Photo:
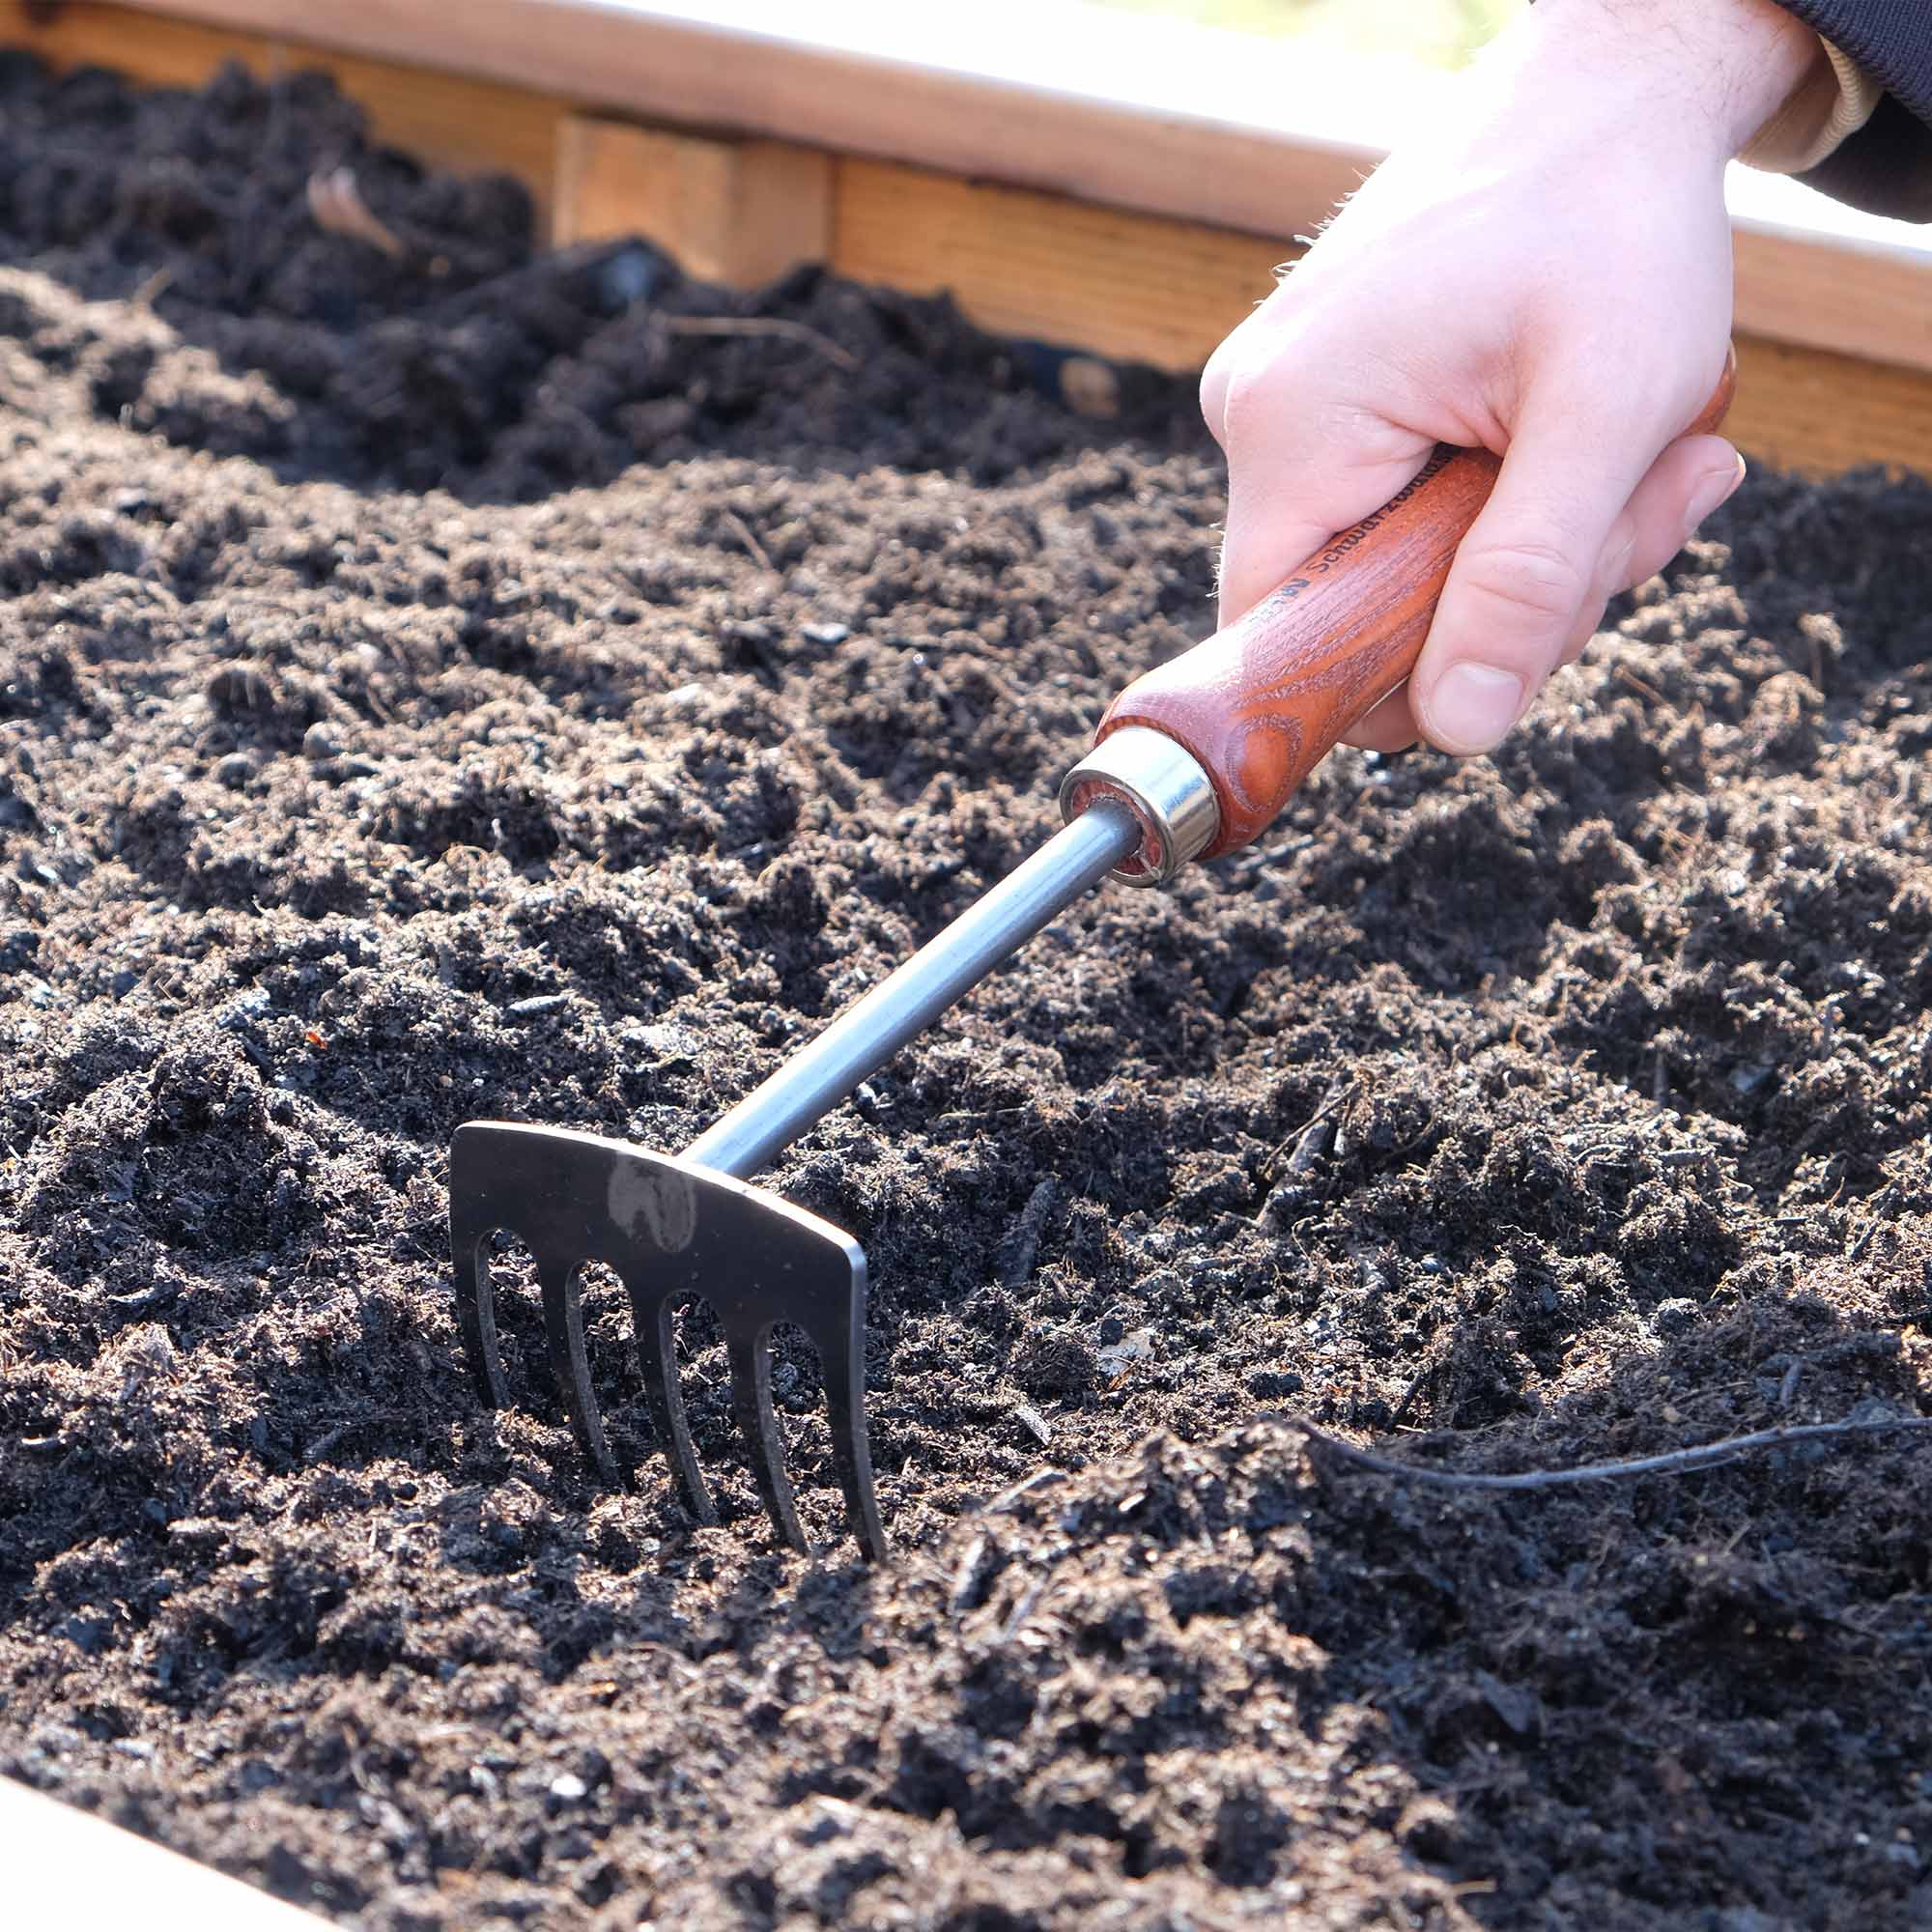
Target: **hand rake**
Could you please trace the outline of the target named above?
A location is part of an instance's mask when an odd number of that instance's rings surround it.
[[[1104,716],[1094,749],[1062,783],[1063,830],[677,1156],[567,1129],[476,1121],[457,1129],[450,1155],[451,1236],[461,1320],[472,1382],[486,1406],[505,1403],[485,1242],[498,1229],[518,1235],[536,1260],[550,1360],[578,1443],[606,1480],[619,1481],[588,1378],[576,1274],[587,1261],[608,1264],[625,1284],[655,1429],[696,1518],[717,1520],[684,1417],[671,1339],[672,1308],[695,1295],[713,1305],[725,1337],[734,1407],[765,1506],[785,1544],[807,1552],[771,1405],[769,1333],[780,1320],[799,1324],[821,1353],[835,1450],[852,1532],[870,1558],[887,1553],[868,1456],[864,1401],[865,1254],[845,1233],[748,1179],[1078,896],[1109,875],[1134,885],[1163,885],[1190,861],[1237,851],[1267,827],[1320,758],[1411,672],[1459,544],[1488,498],[1500,466],[1490,453],[1442,447],[1390,503],[1331,542],[1235,624],[1130,685]],[[1690,434],[1717,427],[1730,399],[1730,367]]]

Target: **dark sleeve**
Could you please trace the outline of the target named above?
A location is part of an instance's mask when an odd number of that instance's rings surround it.
[[[1932,222],[1932,5],[1926,0],[1781,0],[1788,10],[1848,55],[1886,89],[1886,95],[1869,123],[1802,179],[1839,200],[1880,213],[1918,222]]]

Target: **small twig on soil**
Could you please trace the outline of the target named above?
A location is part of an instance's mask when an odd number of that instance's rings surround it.
[[[336,1426],[307,1444],[303,1452],[305,1462],[312,1463],[321,1462],[344,1440],[365,1427],[389,1424],[406,1419],[408,1412],[402,1409],[388,1408],[372,1410]]]
[[[1431,1361],[1418,1370],[1407,1385],[1390,1419],[1390,1427],[1399,1429],[1405,1422],[1415,1399],[1425,1386],[1433,1381],[1439,1366],[1438,1362]]]
[[[174,1297],[181,1290],[183,1283],[176,1279],[163,1279],[143,1290],[125,1295],[109,1295],[105,1299],[131,1313],[145,1312]]]
[[[1057,1468],[1039,1468],[986,1505],[985,1515],[1004,1514],[1026,1496],[1041,1489],[1059,1484],[1066,1480],[1066,1472]]]
[[[1286,1179],[1300,1179],[1310,1171],[1324,1151],[1328,1137],[1328,1123],[1336,1112],[1354,1091],[1353,1081],[1345,1078],[1333,1081],[1309,1120],[1293,1135],[1293,1150],[1281,1173]],[[1262,1165],[1261,1179],[1270,1184],[1276,1177],[1273,1160],[1290,1142],[1283,1140],[1270,1153]]]
[[[1229,869],[1238,875],[1255,872],[1312,846],[1315,842],[1313,835],[1304,835],[1267,848],[1254,848],[1233,863]]]
[[[1745,1454],[1789,1446],[1800,1442],[1879,1433],[1932,1431],[1932,1416],[1914,1416],[1862,1421],[1852,1420],[1774,1428],[1664,1454],[1559,1469],[1533,1470],[1500,1475],[1437,1469],[1391,1458],[1352,1445],[1299,1417],[1284,1418],[1307,1437],[1313,1450],[1353,1467],[1439,1487],[1508,1491],[1538,1490],[1599,1480],[1683,1473],[1719,1464]]]
[[[1297,1179],[1311,1171],[1326,1147],[1329,1136],[1329,1121],[1350,1089],[1338,1083],[1298,1136],[1295,1146],[1283,1171],[1285,1179]]]
[[[362,241],[393,259],[400,259],[407,251],[401,240],[371,212],[362,198],[353,170],[346,165],[309,176],[305,194],[313,219],[326,231]]]
[[[1053,1431],[1045,1418],[1036,1407],[1024,1403],[1014,1404],[1011,1411],[1014,1417],[1042,1447],[1050,1444]]]
[[[1847,1261],[1854,1264],[1860,1260],[1880,1225],[1889,1219],[1898,1205],[1902,1193],[1896,1182],[1890,1182],[1887,1187],[1877,1203],[1871,1216],[1847,1254]]]
[[[752,318],[663,316],[657,319],[668,333],[720,336],[781,336],[810,345],[839,368],[853,374],[861,367],[857,356],[811,327],[786,318]]]
[[[1614,669],[1613,675],[1630,689],[1650,702],[1662,706],[1667,706],[1669,701],[1664,695],[1623,664],[1619,663]]]
[[[1057,1197],[1057,1181],[1049,1177],[1035,1186],[1007,1238],[1005,1258],[1001,1272],[1002,1287],[1015,1289],[1023,1285],[1031,1275],[1042,1233]]]
[[[963,1555],[954,1574],[951,1597],[951,1607],[956,1613],[978,1608],[984,1598],[987,1587],[999,1567],[1000,1557],[998,1548],[989,1537],[982,1535],[974,1540]]]
[[[727,508],[721,511],[721,518],[738,537],[754,559],[766,572],[776,574],[772,560],[753,531],[740,515]]]

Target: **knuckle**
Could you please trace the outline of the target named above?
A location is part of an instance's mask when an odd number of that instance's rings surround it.
[[[1217,348],[1203,375],[1204,405],[1211,393],[1224,441],[1278,441],[1293,425],[1308,403],[1309,374],[1321,366],[1312,358],[1302,317],[1277,294],[1235,329]]]
[[[1568,632],[1590,590],[1589,573],[1567,549],[1557,543],[1528,537],[1464,548],[1461,559],[1463,587],[1498,614],[1511,615]]]
[[[1205,424],[1218,442],[1226,443],[1226,412],[1231,370],[1230,343],[1224,342],[1209,358],[1203,370],[1199,387],[1200,406]]]
[[[1272,398],[1279,382],[1273,359],[1264,354],[1234,356],[1225,370],[1221,387],[1221,418],[1226,441],[1245,440],[1245,431],[1259,420],[1264,428],[1273,414]]]

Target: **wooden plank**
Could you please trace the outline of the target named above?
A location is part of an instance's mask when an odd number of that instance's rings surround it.
[[[1303,49],[1096,9],[1056,7],[1046,30],[1034,0],[975,0],[973,7],[883,7],[868,0],[469,0],[449,10],[408,0],[340,0],[324,10],[287,0],[133,0],[145,8],[259,34],[301,36],[384,59],[519,83],[593,108],[701,129],[754,134],[1048,188],[1095,201],[1254,230],[1311,228],[1358,185],[1381,150],[1373,133],[1321,132],[1321,118],[1347,98],[1378,127],[1397,128],[1421,77],[1312,61]],[[1161,77],[1186,94],[1159,102],[1147,95]]]
[[[1228,329],[1271,290],[1273,268],[1298,251],[1290,243],[896,165],[846,157],[836,175],[831,267],[839,273],[923,295],[950,290],[967,313],[990,330],[1039,339],[1177,370],[1197,369]]]
[[[833,166],[831,156],[786,143],[694,136],[575,114],[565,119],[559,131],[553,237],[558,244],[640,234],[662,246],[692,273],[737,287],[757,287],[802,263],[826,261],[830,253]]]
[[[1932,374],[1742,334],[1737,339],[1739,366],[1738,393],[1725,428],[1748,457],[1813,475],[1829,475],[1870,464],[1932,472]]]
[[[950,287],[985,327],[1174,369],[1192,369],[1269,287],[1269,271],[1293,247],[1226,226],[847,155],[829,161],[826,255],[841,272],[916,291]],[[1755,224],[1739,239],[1742,388],[1732,422],[1741,443],[1764,459],[1822,473],[1871,461],[1932,469],[1932,301],[1905,298],[1923,270],[1890,249],[1821,243],[1802,233]],[[255,21],[264,31],[179,19],[152,8],[84,0],[53,12],[0,0],[0,37],[65,67],[96,59],[156,83],[197,86],[229,57],[264,73],[318,64],[369,109],[375,132],[443,166],[505,168],[547,198],[569,109],[563,94],[322,48],[285,27],[298,11],[276,0],[173,0],[182,9]],[[446,41],[447,18],[396,0],[353,0],[325,18],[302,21],[313,34],[347,32],[470,66],[471,25],[508,19],[588,19],[577,0],[476,0],[460,35]],[[816,190],[798,190],[798,150],[790,144],[740,143],[736,173],[712,167],[708,221],[716,237],[731,205],[767,207],[779,240],[757,242],[781,254],[811,246]],[[634,65],[641,50],[679,45],[712,59],[743,44],[681,20],[667,43],[645,10],[607,10],[602,31],[562,62],[532,57],[520,71],[575,75],[599,47],[617,46]],[[647,225],[632,211],[677,199],[676,170],[651,188],[595,169],[579,184],[578,215],[613,232]],[[780,93],[826,71],[822,50],[793,48],[774,64],[753,45],[725,91],[757,123],[794,124],[782,104],[763,111],[729,91],[782,81]],[[1141,115],[1148,153],[1177,164],[1208,155],[1195,128],[1177,150]],[[1006,152],[998,125],[976,125],[974,153]],[[627,70],[584,94],[570,99],[633,94]],[[1110,176],[1107,192],[1152,192],[1142,174]],[[960,76],[942,73],[931,82],[956,110]],[[727,98],[699,92],[682,104],[695,115]],[[1199,207],[1207,198],[1185,183],[1170,199]],[[1030,99],[1012,110],[1024,121],[1045,110]],[[1059,165],[1037,146],[1024,165]],[[837,104],[814,126],[842,126]]]
[[[1736,223],[1733,236],[1736,318],[1738,328],[1767,338],[1913,368],[1932,370],[1932,280],[1923,262],[1889,248],[1838,243],[1824,254],[1815,237],[1753,224]]]
[[[328,1922],[105,1821],[5,1778],[0,1778],[0,1842],[7,1847],[9,1923],[94,1927],[138,1924],[146,1932],[325,1932]]]
[[[840,273],[919,293],[951,290],[968,315],[991,330],[1058,343],[1180,372],[1193,371],[1269,288],[1271,268],[1297,251],[1262,239],[1068,201],[1065,198],[847,157],[836,173],[832,265]],[[1824,474],[1870,462],[1932,470],[1932,374],[1741,334],[1739,396],[1727,427],[1748,453],[1779,466]]]
[[[1423,71],[1135,14],[1104,13],[1061,0],[1047,25],[1031,0],[979,0],[966,8],[883,8],[866,0],[467,0],[459,14],[400,0],[343,0],[322,14],[286,0],[135,0],[135,4],[260,33],[313,37],[369,55],[533,87],[585,105],[694,127],[755,134],[1071,195],[1080,200],[1247,233],[1310,233],[1429,105],[1442,78]],[[1786,217],[1737,222],[1742,324],[1753,334],[1932,369],[1932,254],[1912,229],[1856,216],[1780,182]],[[1766,179],[1734,170],[1757,207]]]
[[[34,51],[58,71],[98,62],[150,84],[199,88],[230,59],[264,77],[312,67],[327,72],[366,110],[374,137],[455,172],[509,172],[529,187],[542,214],[548,212],[559,127],[567,109],[560,98],[515,85],[330,49],[297,35],[241,31],[97,0],[48,8],[0,0],[0,43]]]

